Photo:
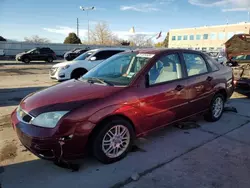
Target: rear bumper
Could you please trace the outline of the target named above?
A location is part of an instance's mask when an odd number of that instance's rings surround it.
[[[240,78],[242,79],[235,80],[235,82],[234,83],[236,88],[246,90],[250,90],[250,77],[249,79],[245,78]]]

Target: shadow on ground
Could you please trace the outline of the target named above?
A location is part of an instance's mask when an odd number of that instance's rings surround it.
[[[27,87],[25,88],[3,88],[5,89],[0,88],[0,107],[2,107],[18,105],[23,98],[29,94],[43,89],[47,87]]]
[[[56,60],[58,61],[54,61],[51,63],[40,61],[42,62],[31,62],[28,64],[22,63],[22,62],[8,61],[10,62],[6,61],[0,61],[0,66],[9,65],[18,65],[16,66],[21,65],[19,66],[28,65],[54,65],[54,64],[62,62],[62,60]]]

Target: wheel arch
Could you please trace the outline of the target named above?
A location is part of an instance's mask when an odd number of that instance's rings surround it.
[[[25,54],[21,57],[22,62],[25,58],[28,58],[31,62],[31,57],[29,55]]]
[[[72,75],[77,71],[81,71],[79,70],[84,71],[85,71],[86,74],[88,71],[88,70],[82,67],[80,67],[73,69],[71,72],[70,76],[72,79]]]
[[[225,88],[217,88],[219,89],[215,92],[215,96],[217,94],[222,94],[224,98],[225,102],[227,100],[228,96],[228,95]]]
[[[129,122],[131,124],[135,134],[136,136],[136,130],[135,126],[133,122],[130,118],[123,114],[112,114],[110,115],[109,115],[105,117],[104,118],[99,120],[96,125],[92,130],[88,138],[88,142],[86,146],[89,147],[91,147],[93,140],[98,132],[102,129],[104,123],[109,122],[109,121],[115,119],[122,119]]]

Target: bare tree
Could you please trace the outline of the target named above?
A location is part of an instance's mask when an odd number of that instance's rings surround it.
[[[131,36],[129,40],[130,42],[131,40],[131,45],[142,46],[153,46],[153,42],[152,42],[151,38],[148,38],[148,35],[142,34],[138,34]]]
[[[37,35],[34,35],[30,37],[25,37],[24,40],[25,42],[34,43],[50,43],[50,40],[46,38],[42,38]]]
[[[94,30],[91,30],[90,33],[90,43],[95,44],[107,45],[111,45],[112,44],[112,40],[114,37],[108,26],[105,22],[101,22],[99,23],[95,26]]]

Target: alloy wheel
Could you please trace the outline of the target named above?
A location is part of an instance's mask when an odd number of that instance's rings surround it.
[[[223,103],[224,103],[222,98],[221,97],[217,97],[214,101],[212,108],[212,112],[214,117],[216,118],[220,117],[221,114],[223,110],[223,105],[224,107]]]
[[[102,143],[102,150],[106,156],[107,156],[110,158],[114,158],[118,157],[124,153],[127,149],[129,145],[130,141],[130,135],[129,131],[127,127],[122,125],[116,125],[107,131],[103,138]]]

